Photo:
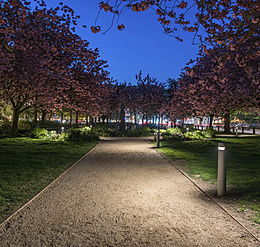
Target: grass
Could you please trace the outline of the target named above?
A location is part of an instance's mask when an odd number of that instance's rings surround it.
[[[251,137],[245,138],[218,138],[210,140],[198,141],[174,142],[162,142],[160,150],[164,155],[173,160],[180,159],[185,159],[188,164],[188,168],[190,176],[199,175],[204,180],[210,181],[212,183],[216,183],[217,179],[217,142],[223,142],[227,143],[227,184],[231,184],[233,187],[232,191],[239,196],[241,200],[241,205],[247,204],[246,205],[256,212],[254,220],[255,222],[260,223],[260,137]]]
[[[98,142],[87,142],[81,143],[57,141],[50,141],[26,138],[6,138],[4,139],[0,139],[0,190],[0,222],[29,200],[44,188],[67,169],[87,152],[93,148]]]

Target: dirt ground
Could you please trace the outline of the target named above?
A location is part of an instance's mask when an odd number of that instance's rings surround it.
[[[80,161],[24,207],[0,226],[0,246],[117,246],[224,246],[260,246],[258,242],[242,227],[173,166],[145,141],[141,138],[105,138],[101,143]],[[211,190],[210,186],[205,190]]]

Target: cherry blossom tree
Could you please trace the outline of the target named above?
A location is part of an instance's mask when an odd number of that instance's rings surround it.
[[[230,41],[237,38],[244,40],[259,33],[259,21],[260,5],[259,1],[251,0],[244,1],[242,0],[233,1],[229,0],[219,0],[209,1],[199,0],[187,1],[155,0],[126,0],[122,1],[112,0],[108,0],[99,2],[100,12],[99,10],[98,17],[102,11],[111,13],[113,17],[110,29],[113,25],[117,25],[118,30],[122,31],[125,27],[124,24],[120,23],[120,18],[123,13],[128,10],[136,12],[142,12],[152,10],[156,13],[157,20],[162,26],[166,34],[172,35],[180,41],[183,41],[180,37],[175,35],[176,31],[180,28],[184,30],[198,34],[199,29],[203,29],[208,35],[204,37],[199,36],[203,42],[215,43]],[[92,32],[96,33],[101,31],[101,27],[97,25],[97,20],[94,26],[91,27]],[[189,14],[191,11],[196,14]]]
[[[56,108],[60,109],[69,102],[69,94],[64,93],[73,90],[74,94],[86,95],[89,94],[90,83],[102,85],[105,73],[103,69],[105,62],[98,59],[98,51],[89,49],[89,43],[81,38],[73,32],[73,28],[70,21],[75,22],[74,12],[67,7],[63,7],[64,14],[60,16],[56,13],[60,8],[52,9],[47,9],[43,2],[32,11],[29,7],[29,3],[25,1],[13,0],[4,1],[0,0],[0,7],[1,11],[0,22],[1,26],[0,43],[1,50],[0,55],[1,59],[0,70],[0,99],[11,103],[13,107],[13,132],[17,132],[17,126],[20,113],[31,107],[36,105],[40,106],[44,109],[54,110]],[[79,64],[83,70],[88,76],[88,86],[82,86],[82,82],[76,79],[72,70]]]
[[[100,8],[98,15],[103,11],[111,13],[113,17],[111,27],[117,22],[117,27],[121,32],[124,28],[124,24],[120,23],[120,18],[123,13],[128,10],[136,12],[141,12],[151,10],[155,11],[158,20],[167,34],[174,36],[177,40],[182,41],[181,37],[174,35],[179,28],[194,33],[193,43],[195,42],[195,38],[198,37],[200,44],[200,52],[203,52],[212,59],[211,65],[221,66],[222,71],[228,70],[232,73],[232,67],[236,68],[233,72],[240,68],[246,75],[242,77],[250,81],[251,89],[258,92],[253,96],[259,99],[259,89],[260,67],[259,59],[260,53],[260,2],[253,0],[238,0],[234,1],[228,0],[217,0],[211,1],[197,0],[185,2],[186,1],[156,0],[134,0],[118,1],[108,0],[99,4]],[[236,80],[228,78],[225,83],[231,83],[230,87],[237,83],[236,87],[241,88],[240,79]],[[216,45],[221,45],[225,48],[225,52],[214,54]],[[93,33],[101,31],[101,27],[96,24],[92,28]],[[190,15],[192,7],[195,11],[195,18]],[[209,74],[207,80],[212,80]],[[214,62],[218,60],[218,65]]]
[[[137,86],[137,93],[138,99],[137,99],[139,111],[143,114],[143,116],[149,117],[154,115],[158,115],[162,114],[166,101],[165,89],[165,85],[157,80],[156,78],[152,78],[148,73],[146,77],[142,78],[142,73],[140,70],[139,74],[136,74]]]
[[[224,64],[223,58],[228,52],[226,46],[217,46],[207,55],[203,55],[199,57],[193,66],[185,68],[186,73],[183,73],[179,81],[179,87],[171,104],[171,113],[178,115],[213,115],[224,116],[226,120],[225,127],[225,131],[229,133],[230,119],[230,115],[234,110],[248,109],[259,109],[259,78],[257,83],[252,75],[246,72],[247,68],[242,66],[235,60],[227,58]],[[253,71],[257,71],[260,59],[252,66]]]
[[[190,21],[185,16],[189,9],[196,6],[196,2],[192,0],[192,4],[188,6],[188,3],[184,1],[180,1],[161,0],[157,1],[151,0],[137,0],[117,1],[109,0],[107,1],[101,1],[99,4],[100,10],[98,16],[100,15],[101,10],[112,13],[112,21],[111,26],[104,32],[106,32],[116,23],[118,31],[122,31],[125,27],[124,24],[119,22],[121,16],[125,11],[130,10],[136,12],[141,12],[146,11],[150,9],[154,10],[156,14],[158,22],[163,26],[164,32],[176,38],[177,40],[182,41],[181,37],[174,35],[177,30],[177,25],[186,30],[193,32],[198,30],[196,22],[192,26]],[[95,24],[96,25],[91,27],[91,31],[94,33],[97,33],[101,31],[101,27],[97,25],[98,17]],[[171,26],[172,23],[175,23],[175,25]]]

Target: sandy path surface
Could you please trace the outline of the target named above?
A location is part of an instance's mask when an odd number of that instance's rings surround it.
[[[140,138],[106,138],[83,159],[42,193],[7,221],[0,228],[0,246],[152,246],[157,247],[166,246],[258,246],[254,239],[238,224],[233,220],[179,172],[145,141]]]

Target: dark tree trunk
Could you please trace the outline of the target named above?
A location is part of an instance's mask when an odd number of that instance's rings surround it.
[[[212,129],[213,129],[213,122],[214,114],[210,114],[210,119],[209,128]]]
[[[230,114],[225,114],[225,119],[224,132],[226,133],[230,133]]]
[[[106,115],[102,115],[102,123],[105,124]]]
[[[45,123],[45,119],[47,114],[47,111],[45,110],[41,110],[42,115],[41,124],[43,125]]]
[[[13,134],[17,134],[18,130],[18,124],[20,112],[20,108],[15,108],[13,111],[12,131]]]
[[[76,121],[75,119],[76,125],[76,129],[78,126],[78,112],[76,112]]]
[[[64,115],[65,114],[61,113],[61,123],[59,124],[62,124],[63,123]]]
[[[93,117],[90,117],[90,122],[89,120],[90,125],[93,125],[94,120]]]

